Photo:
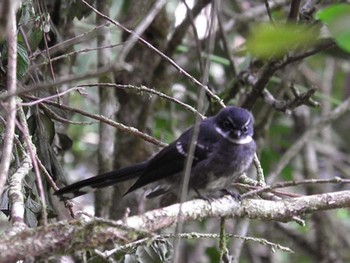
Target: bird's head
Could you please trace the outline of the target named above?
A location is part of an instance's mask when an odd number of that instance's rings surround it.
[[[251,113],[245,109],[233,106],[228,106],[220,111],[214,118],[215,118],[216,131],[223,137],[233,143],[238,144],[245,144],[250,143],[253,139],[253,127],[254,119]]]

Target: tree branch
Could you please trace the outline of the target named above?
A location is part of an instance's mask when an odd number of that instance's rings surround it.
[[[17,34],[16,17],[16,13],[18,6],[18,1],[6,1],[8,7],[9,7],[7,36],[8,54],[7,77],[7,94],[12,94],[16,92],[17,84]],[[6,112],[6,128],[4,137],[4,141],[1,152],[0,173],[0,195],[3,191],[3,188],[6,182],[8,175],[11,159],[14,135],[15,131],[16,105],[16,100],[15,96],[10,96],[5,104],[7,104],[5,108]]]
[[[117,221],[113,221],[103,220],[95,218],[87,221],[83,219],[67,221],[63,221],[34,229],[26,229],[16,235],[11,235],[3,236],[0,242],[0,263],[5,262],[12,262],[23,259],[29,259],[35,257],[51,256],[59,254],[68,254],[76,251],[95,248],[101,246],[105,246],[111,243],[123,243],[127,240],[131,242],[138,231],[143,231],[154,232],[172,226],[178,218],[179,204],[175,204],[167,207],[147,212],[138,216],[133,216]],[[327,193],[275,201],[255,199],[245,199],[241,202],[233,200],[229,195],[210,203],[204,200],[193,200],[182,204],[182,209],[181,220],[185,221],[202,220],[207,218],[232,217],[238,217],[263,220],[288,222],[292,220],[293,217],[310,213],[317,211],[348,207],[350,207],[350,191],[341,191],[339,192]]]

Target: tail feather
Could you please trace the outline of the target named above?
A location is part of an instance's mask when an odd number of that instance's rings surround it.
[[[80,196],[97,189],[113,185],[117,183],[139,177],[145,168],[148,162],[143,162],[138,164],[109,172],[92,177],[72,184],[62,188],[54,193],[56,195],[61,199],[71,199]]]

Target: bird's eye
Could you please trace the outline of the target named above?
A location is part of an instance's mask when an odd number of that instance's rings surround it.
[[[230,129],[232,125],[231,124],[229,121],[224,121],[222,125],[224,129]]]
[[[244,133],[248,131],[248,126],[244,126],[242,129],[242,130]]]

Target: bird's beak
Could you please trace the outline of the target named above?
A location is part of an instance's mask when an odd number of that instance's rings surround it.
[[[237,139],[240,138],[241,134],[241,131],[237,130],[234,130],[230,132],[230,137]]]

